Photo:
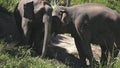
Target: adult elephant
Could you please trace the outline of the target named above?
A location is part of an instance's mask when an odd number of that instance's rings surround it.
[[[49,0],[21,0],[16,8],[14,12],[16,19],[16,23],[17,21],[18,28],[22,35],[23,33],[26,39],[27,44],[33,46],[33,50],[35,50],[37,54],[39,54],[40,55],[41,53],[41,57],[44,57],[46,52],[46,47],[48,44],[50,37],[49,38],[51,31],[50,33],[51,27],[52,9],[50,3],[49,5]],[[43,40],[44,38],[44,42]]]
[[[20,35],[20,33],[17,28],[15,21],[14,16],[4,8],[0,6],[0,39],[3,39],[1,40],[5,39],[3,40],[8,44],[6,45],[5,45],[3,49],[8,50],[12,49],[13,46],[14,48],[14,46],[23,44],[22,40],[23,42],[23,37],[24,36]]]
[[[119,28],[120,30],[120,15],[116,12],[111,9],[98,4],[90,3],[91,4],[75,5],[77,6],[67,7],[59,6],[55,8],[55,11],[52,17],[56,19],[55,20],[53,19],[53,25],[55,28],[55,30],[54,30],[56,34],[59,33],[64,33],[66,32],[71,33],[71,34],[74,38],[75,42],[79,55],[81,63],[83,66],[86,65],[86,58],[88,59],[91,65],[91,66],[95,67],[91,64],[94,64],[96,61],[93,56],[93,54],[91,48],[90,43],[97,44],[99,44],[101,48],[102,51],[101,58],[100,62],[104,65],[107,65],[108,53],[109,52],[110,52],[112,56],[114,53],[114,57],[117,57],[118,53],[119,43],[120,33]],[[117,45],[117,46],[114,45],[114,41]],[[115,50],[114,52],[113,54],[113,50]]]

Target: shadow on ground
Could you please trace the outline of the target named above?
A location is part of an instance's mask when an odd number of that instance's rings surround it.
[[[80,68],[81,66],[79,59],[73,55],[67,52],[68,51],[64,48],[57,46],[56,45],[60,43],[63,43],[63,41],[60,41],[67,38],[63,36],[59,36],[58,34],[58,36],[52,39],[52,41],[54,44],[49,45],[47,55],[47,57],[50,57],[51,59],[55,59],[59,61],[68,66],[70,66],[70,68]],[[69,44],[68,43],[68,45],[69,45]]]
[[[61,62],[73,68],[80,68],[80,66],[81,66],[78,58],[71,54],[67,53],[67,51],[63,48],[56,46],[52,45],[54,46],[49,46],[48,48],[47,57],[50,57],[52,59],[56,59]]]

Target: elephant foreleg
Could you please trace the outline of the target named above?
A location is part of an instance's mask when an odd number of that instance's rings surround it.
[[[79,42],[83,43],[82,44],[82,48],[84,52],[85,55],[89,61],[90,64],[92,68],[94,68],[96,64],[97,66],[98,64],[98,63],[93,56],[92,50],[90,44],[91,43],[86,42],[83,40]]]
[[[89,61],[89,62],[92,68],[93,67],[94,67],[95,64],[98,65],[98,63],[93,56],[92,50],[89,42],[90,42],[91,38],[91,33],[89,29],[89,26],[87,24],[89,20],[87,15],[83,14],[82,14],[78,16],[75,21],[75,28],[78,35],[78,36],[81,40],[78,41],[81,43],[81,49],[83,49],[84,53],[84,54]]]
[[[26,39],[28,46],[29,44],[31,48],[32,46],[34,37],[34,33],[32,29],[29,24],[27,25],[29,25],[28,28],[26,35]]]
[[[43,42],[44,37],[44,33],[38,30],[37,29],[34,33],[34,44],[33,49],[36,53],[37,55],[41,55],[42,54]]]
[[[100,61],[103,67],[104,65],[107,65],[107,62],[108,62],[108,50],[110,53],[111,55],[110,58],[113,58],[114,57],[114,54],[113,53],[114,53],[114,49],[115,47],[114,47],[114,39],[113,36],[111,32],[107,32],[106,34],[104,34],[105,35],[103,39],[103,43],[99,45],[101,45],[101,52],[103,53],[101,54],[101,61]],[[108,34],[107,33],[108,33]]]
[[[22,28],[25,38],[26,44],[32,46],[33,41],[32,36],[33,38],[32,33],[33,35],[32,30],[33,32],[31,25],[32,27],[31,23],[33,22],[29,22],[29,20],[25,18],[22,18]]]
[[[115,44],[113,44],[117,47],[116,48],[114,51],[114,57],[117,57],[119,52],[120,46],[120,33],[116,33],[115,36]]]
[[[25,39],[26,44],[31,46],[31,45],[29,41],[31,36],[31,29],[29,25],[31,23],[27,21],[29,20],[25,18],[22,18],[22,22],[21,27],[23,31]]]
[[[81,66],[84,67],[87,65],[86,62],[86,58],[84,54],[84,52],[81,46],[81,44],[78,38],[74,38],[76,46],[77,49],[79,54]]]
[[[105,44],[101,44],[101,55],[100,64],[101,62],[102,66],[107,65],[108,53],[107,46],[106,48]]]
[[[116,45],[115,43],[114,45],[114,39],[110,37],[108,39],[108,45],[110,46],[108,46],[110,53],[110,62],[115,62],[117,60],[115,59],[118,55],[119,51]],[[111,65],[114,66],[114,63]]]

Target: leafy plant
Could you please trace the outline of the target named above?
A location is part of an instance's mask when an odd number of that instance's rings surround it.
[[[17,4],[19,0],[0,0],[0,5],[4,7],[10,11],[11,12],[13,12],[15,7]]]

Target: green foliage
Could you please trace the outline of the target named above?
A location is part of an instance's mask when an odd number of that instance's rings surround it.
[[[118,58],[116,64],[115,62],[114,68],[119,68],[120,66],[120,58]]]
[[[120,0],[71,0],[71,5],[75,5],[87,3],[98,3],[111,8],[118,11],[119,13],[120,11]],[[0,0],[0,5],[1,5],[6,8],[10,11],[12,12],[14,9],[19,0]],[[53,5],[53,0],[52,1],[51,5],[52,3]],[[63,0],[61,0],[61,1],[62,1]]]
[[[120,0],[71,0],[71,6],[76,5],[78,5],[88,3],[97,3],[108,7],[114,10],[115,10],[120,13]],[[53,0],[52,1],[52,3],[51,3],[53,6],[54,7],[58,6],[59,3],[55,4],[54,5]],[[59,0],[61,1],[63,0]]]
[[[13,12],[14,9],[19,0],[0,0],[0,5],[1,5],[7,9],[11,12]]]
[[[30,54],[30,49],[28,50],[24,47],[15,48],[14,51],[11,52],[15,54],[10,54],[1,52],[1,51],[3,47],[2,43],[1,45],[0,43],[0,68],[69,68],[69,67],[63,64],[57,63],[56,60],[52,59],[53,60],[49,59],[42,59],[39,57],[31,57]],[[120,63],[119,65],[120,61],[120,60],[118,57],[117,61],[114,61],[110,63],[109,64],[107,67],[103,67],[106,68],[112,68],[114,67],[111,67],[113,63],[115,63],[114,68],[118,68],[120,67]],[[99,66],[99,68],[104,68],[101,66]]]
[[[72,5],[77,5],[87,3],[96,3],[101,4],[108,7],[113,9],[114,10],[118,11],[120,14],[120,0],[70,0],[72,1],[71,4]]]

